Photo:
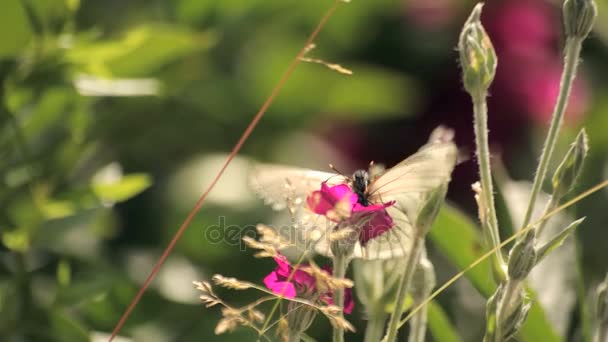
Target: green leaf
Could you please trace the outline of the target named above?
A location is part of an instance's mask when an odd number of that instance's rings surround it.
[[[553,251],[557,247],[561,246],[565,239],[583,222],[585,218],[584,217],[573,222],[565,228],[559,233],[554,236],[546,243],[538,249],[537,254],[537,258],[536,262],[538,263],[543,260],[543,258]]]
[[[19,0],[3,0],[0,12],[0,59],[7,57],[14,57],[19,56],[29,42],[33,35],[29,21],[25,10]]]
[[[103,201],[116,202],[121,202],[133,197],[147,189],[152,184],[152,180],[150,176],[146,174],[141,173],[139,174],[133,174],[127,175],[112,183],[100,182],[92,184],[92,189],[96,196]]]
[[[175,27],[159,25],[155,26],[143,26],[130,30],[122,39],[111,41],[83,44],[68,51],[67,58],[74,63],[81,66],[84,71],[95,75],[107,77],[132,77],[145,76],[156,71],[161,67],[173,61],[212,45],[215,40],[213,35],[209,33],[197,33]]]
[[[88,331],[82,324],[63,311],[57,309],[50,312],[49,316],[51,320],[52,333],[58,340],[80,342],[78,341],[86,342],[90,340]]]
[[[444,205],[429,233],[429,237],[444,255],[461,270],[473,263],[486,251],[483,246],[483,239],[477,225],[473,222],[462,212],[448,205]],[[489,259],[464,274],[478,290],[482,294],[487,297],[493,293],[495,288],[495,284],[491,275],[491,264]]]
[[[455,328],[450,321],[449,318],[441,306],[434,301],[431,301],[428,306],[428,326],[434,340],[438,342],[457,342],[461,341],[461,340]]]
[[[534,301],[526,319],[520,331],[519,335],[522,341],[529,342],[543,341],[544,342],[556,342],[564,340],[558,336],[548,320],[544,311],[537,301]]]
[[[60,287],[55,298],[55,304],[60,306],[69,307],[96,300],[101,296],[106,294],[111,289],[113,280],[108,274],[97,274],[96,275],[82,276],[72,281],[68,287]]]

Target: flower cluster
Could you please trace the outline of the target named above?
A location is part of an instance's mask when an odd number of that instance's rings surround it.
[[[277,264],[276,268],[264,278],[264,284],[274,293],[293,300],[297,296],[308,299],[313,298],[317,298],[328,304],[333,305],[332,294],[330,291],[325,291],[326,286],[321,286],[317,285],[321,280],[311,274],[312,272],[310,268],[307,264],[292,266],[284,255],[278,254],[274,259]],[[351,289],[345,289],[345,299],[344,312],[350,314],[354,307],[354,303]],[[330,277],[332,273],[330,267],[320,271],[325,273],[325,278]]]
[[[354,227],[358,227],[359,231],[359,242],[364,245],[370,240],[384,233],[392,228],[394,224],[393,220],[385,209],[396,203],[393,201],[382,204],[374,204],[366,206],[359,203],[357,194],[353,192],[349,186],[345,184],[341,184],[329,187],[326,183],[321,183],[321,189],[312,193],[307,199],[307,203],[310,210],[319,215],[323,215],[335,222],[346,220]]]

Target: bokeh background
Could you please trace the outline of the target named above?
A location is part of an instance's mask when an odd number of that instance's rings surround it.
[[[80,341],[105,340],[165,247],[309,33],[332,0],[131,0],[3,0],[0,8],[0,339],[6,341]],[[237,226],[248,232],[257,222],[273,222],[275,216],[247,189],[246,174],[252,160],[275,162],[326,170],[330,161],[344,173],[366,167],[371,160],[391,166],[416,150],[439,123],[456,129],[456,142],[470,159],[456,168],[449,194],[450,211],[440,218],[428,247],[442,283],[481,252],[475,216],[476,210],[470,186],[476,180],[470,99],[460,85],[456,46],[459,31],[474,3],[460,0],[355,0],[339,8],[308,55],[352,69],[352,77],[337,73],[318,64],[302,63],[267,113],[172,254],[120,333],[136,341],[238,341],[256,338],[245,329],[217,337],[212,333],[221,313],[201,306],[191,282],[219,273],[258,282],[274,267],[272,260],[258,260],[242,248],[238,236],[209,237],[210,227]],[[498,52],[499,64],[489,101],[490,138],[497,177],[501,220],[507,236],[515,225],[531,180],[559,85],[563,41],[559,1],[529,0],[492,1],[486,5],[482,19]],[[532,283],[537,292],[554,294],[539,301],[549,314],[540,313],[530,330],[554,332],[541,340],[583,341],[589,337],[592,321],[590,293],[606,272],[608,263],[608,193],[604,189],[567,210],[569,217],[588,217],[561,254]],[[578,190],[590,187],[608,176],[608,0],[597,0],[600,12],[594,31],[584,45],[583,60],[573,91],[556,155],[556,163],[581,127],[587,128],[591,149]],[[484,292],[491,293],[491,275],[479,271],[476,279],[462,280],[439,297],[445,326],[438,331],[456,332],[463,341],[478,341],[483,334]],[[226,300],[236,304],[250,301],[258,295],[252,292],[219,291]],[[319,318],[309,334],[318,340],[327,340],[328,323]],[[365,314],[360,306],[351,319],[360,331],[347,339],[361,340]],[[463,231],[477,233],[467,241]]]

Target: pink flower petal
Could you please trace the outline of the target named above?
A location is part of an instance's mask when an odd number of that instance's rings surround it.
[[[269,289],[274,293],[291,299],[296,297],[296,292],[295,287],[292,283],[284,281],[280,281],[283,277],[279,276],[276,272],[272,272],[264,278],[264,283],[267,287]]]
[[[321,215],[326,215],[329,211],[334,209],[339,202],[346,200],[352,207],[357,201],[357,195],[352,191],[348,185],[342,184],[330,187],[325,182],[321,184],[321,191],[314,191],[307,199],[307,203],[310,209],[315,213]]]
[[[380,235],[393,228],[394,224],[393,220],[386,210],[387,207],[391,206],[396,202],[392,201],[387,203],[372,205],[366,207],[359,204],[358,203],[354,206],[352,220],[360,221],[364,221],[359,236],[359,240],[362,245],[364,245],[370,240]]]

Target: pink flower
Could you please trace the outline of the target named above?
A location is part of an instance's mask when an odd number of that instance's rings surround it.
[[[305,264],[299,266],[293,267],[284,255],[279,254],[274,259],[277,264],[276,269],[264,278],[264,284],[274,293],[290,299],[294,298],[298,295],[305,298],[312,298],[317,293],[316,282],[315,278],[307,272],[301,269],[307,265]],[[350,314],[354,307],[354,303],[351,289],[347,288],[344,292],[345,299],[344,304],[344,312]],[[323,301],[329,304],[333,304],[332,295],[331,291],[319,294],[319,298]],[[328,267],[324,267],[324,271],[331,275],[333,271]]]
[[[366,244],[369,240],[378,236],[391,229],[394,223],[392,219],[386,210],[386,208],[394,204],[394,201],[382,204],[377,204],[365,206],[359,203],[357,194],[353,192],[349,186],[345,184],[341,184],[329,187],[325,182],[321,184],[321,190],[313,192],[307,199],[308,206],[315,214],[327,216],[331,221],[339,221],[342,219],[347,219],[355,226],[360,226],[359,238],[360,244]]]
[[[276,269],[264,278],[264,283],[274,294],[282,295],[287,298],[294,298],[298,294],[308,293],[312,290],[314,290],[315,279],[308,273],[296,267],[295,271],[285,256],[279,254],[274,259],[277,264]],[[290,278],[293,271],[293,275]]]

